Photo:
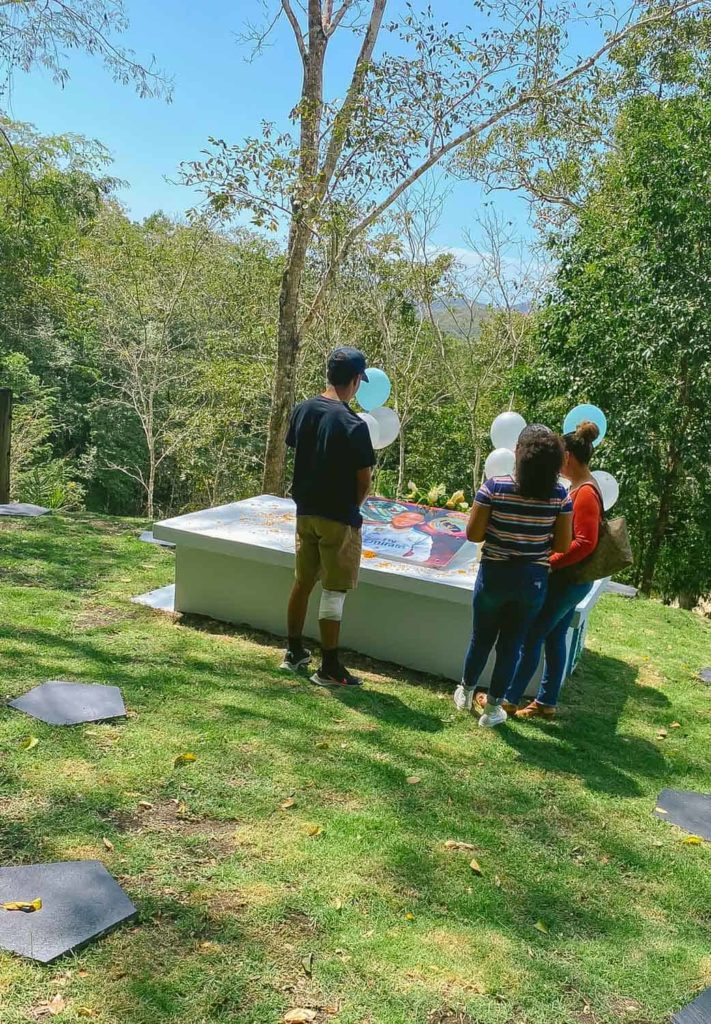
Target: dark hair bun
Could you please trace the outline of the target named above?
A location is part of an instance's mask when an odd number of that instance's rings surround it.
[[[575,428],[575,438],[591,444],[598,438],[600,431],[597,425],[591,421],[583,421]]]

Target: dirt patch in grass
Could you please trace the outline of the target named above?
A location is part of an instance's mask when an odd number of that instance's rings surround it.
[[[639,686],[656,688],[663,685],[665,681],[664,678],[657,668],[647,661],[643,661],[639,666],[636,681]]]
[[[117,811],[108,815],[108,819],[118,831],[130,834],[139,834],[143,832],[170,832],[185,837],[195,837],[206,838],[215,844],[215,852],[228,852],[237,846],[236,832],[238,825],[236,821],[225,821],[192,815],[181,802],[173,800],[163,800],[133,811]]]
[[[76,628],[83,631],[98,628],[105,628],[136,617],[132,609],[122,609],[99,605],[86,605],[74,620],[74,624]]]
[[[464,1012],[445,1007],[430,1011],[427,1018],[427,1024],[475,1024],[474,1019]]]

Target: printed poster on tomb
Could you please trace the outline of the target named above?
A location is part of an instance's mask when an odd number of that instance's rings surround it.
[[[467,516],[463,513],[424,506],[408,502],[371,497],[363,504],[363,549],[366,556],[370,553],[386,558],[438,569],[445,569],[467,542],[466,535]]]

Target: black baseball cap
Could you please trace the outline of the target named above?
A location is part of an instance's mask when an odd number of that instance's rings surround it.
[[[345,384],[360,374],[362,378],[367,383],[368,379],[366,372],[367,363],[364,354],[359,350],[353,347],[344,346],[336,349],[329,355],[327,367],[329,381],[338,384]]]

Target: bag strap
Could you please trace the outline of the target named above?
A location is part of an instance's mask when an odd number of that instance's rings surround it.
[[[575,490],[580,491],[583,487],[591,487],[593,490],[598,500],[600,507],[600,520],[604,522],[605,516],[604,503],[601,491],[597,483],[592,481],[586,481]]]

